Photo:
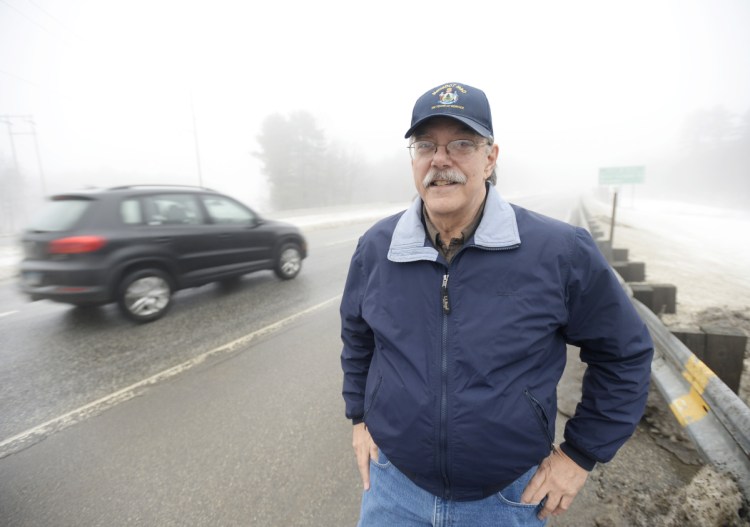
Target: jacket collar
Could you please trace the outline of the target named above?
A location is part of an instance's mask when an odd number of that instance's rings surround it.
[[[487,249],[505,249],[515,247],[521,243],[514,211],[509,203],[504,200],[494,186],[489,185],[483,216],[471,240],[467,240],[467,245],[476,246]],[[409,262],[421,260],[436,261],[438,256],[438,252],[427,239],[424,226],[421,217],[423,204],[421,198],[417,197],[400,218],[393,233],[387,257],[392,262]]]

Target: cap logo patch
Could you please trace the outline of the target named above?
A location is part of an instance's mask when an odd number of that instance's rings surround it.
[[[447,84],[440,87],[433,91],[433,95],[437,95],[438,100],[438,104],[432,106],[431,111],[441,107],[448,107],[463,110],[464,107],[456,104],[459,98],[459,92],[466,94],[467,90],[462,86],[454,83],[452,84]]]
[[[447,105],[455,103],[458,99],[458,94],[453,91],[451,87],[447,87],[445,91],[441,91],[438,97],[440,104]]]

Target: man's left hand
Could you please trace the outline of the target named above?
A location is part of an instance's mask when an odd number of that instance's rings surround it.
[[[552,515],[558,515],[567,511],[576,496],[583,486],[588,476],[589,472],[581,467],[571,459],[558,447],[554,447],[552,453],[543,460],[521,496],[521,502],[526,503],[540,503],[546,496],[546,501],[542,510],[538,515],[540,519],[545,519]]]

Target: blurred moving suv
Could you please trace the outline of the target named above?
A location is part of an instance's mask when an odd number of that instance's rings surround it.
[[[251,209],[230,197],[206,188],[175,186],[125,186],[106,189],[87,190],[54,195],[22,234],[24,257],[20,265],[21,289],[33,300],[46,299],[82,306],[102,305],[116,301],[124,315],[138,323],[159,319],[169,307],[175,291],[216,281],[230,282],[247,273],[262,270],[272,270],[280,279],[287,280],[296,277],[307,254],[306,240],[297,227],[285,223],[263,219]]]

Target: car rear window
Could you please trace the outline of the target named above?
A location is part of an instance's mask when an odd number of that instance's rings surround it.
[[[92,200],[80,198],[66,198],[47,202],[29,224],[29,230],[40,232],[56,232],[69,230],[81,217],[91,204]]]

